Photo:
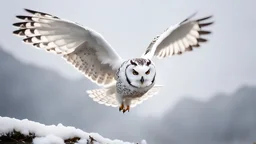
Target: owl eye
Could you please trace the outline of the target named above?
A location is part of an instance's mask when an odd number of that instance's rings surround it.
[[[149,70],[145,72],[146,75],[150,74],[150,70]]]
[[[139,73],[133,69],[133,75],[138,75]]]

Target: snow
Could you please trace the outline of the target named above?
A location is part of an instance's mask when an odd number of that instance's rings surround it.
[[[48,135],[44,137],[35,137],[37,138],[33,139],[33,143],[36,144],[55,144],[53,143],[60,144],[65,144],[63,139],[62,139],[59,137],[52,135]]]
[[[146,140],[142,140],[141,143],[142,144],[147,144]]]
[[[88,133],[74,127],[68,126],[63,126],[62,124],[54,125],[47,125],[41,124],[37,122],[30,121],[27,119],[20,120],[13,118],[5,117],[1,117],[0,115],[0,136],[9,133],[13,132],[14,130],[23,134],[24,135],[29,135],[29,133],[33,133],[36,137],[33,139],[33,143],[36,144],[52,144],[50,143],[59,144],[64,144],[64,140],[69,139],[73,139],[71,138],[77,137],[82,138],[76,143],[79,144],[86,144],[88,139],[89,140],[90,140],[90,136],[95,140],[93,144],[136,144],[129,142],[125,142],[121,140],[113,140],[106,138],[105,138],[100,135],[96,133]],[[147,144],[145,140],[141,140],[141,144]]]

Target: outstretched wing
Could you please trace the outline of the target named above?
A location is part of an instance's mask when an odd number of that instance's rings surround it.
[[[117,102],[115,88],[113,85],[111,88],[101,88],[99,89],[87,90],[87,92],[90,98],[94,99],[92,100],[100,104],[105,104],[103,105],[114,107],[118,107],[119,105],[118,100]]]
[[[206,27],[214,23],[212,22],[204,22],[207,20],[211,18],[212,16],[203,17],[203,18],[195,20],[191,20],[192,17],[196,15],[196,13],[195,13],[190,16],[181,22],[175,25],[171,26],[167,29],[160,35],[156,36],[151,43],[150,43],[142,57],[149,58],[151,59],[154,55],[158,58],[163,58],[174,55],[179,55],[187,51],[192,51],[194,47],[200,47],[200,43],[206,42],[208,40],[207,39],[200,37],[203,35],[207,35],[211,33],[210,31],[203,29]]]
[[[31,15],[20,15],[15,17],[23,21],[12,24],[15,26],[20,28],[12,33],[20,36],[24,38],[23,41],[28,44],[31,44],[36,47],[42,49],[61,55],[78,70],[84,74],[88,78],[99,85],[108,85],[114,81],[114,76],[115,72],[121,63],[122,59],[105,39],[97,32],[73,22],[59,18],[50,14],[32,10],[26,9],[24,10]]]
[[[116,107],[120,106],[116,98],[116,94],[115,87],[111,86],[113,87],[97,89],[89,90],[87,92],[89,96],[90,97],[94,100],[93,101],[100,103],[98,104],[103,104],[107,106]],[[153,86],[148,92],[141,97],[133,99],[131,102],[131,107],[135,107],[136,105],[140,104],[144,101],[153,96],[157,94],[162,86],[158,85]]]

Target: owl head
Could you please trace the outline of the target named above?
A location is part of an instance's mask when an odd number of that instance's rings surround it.
[[[126,77],[127,82],[132,86],[137,88],[141,88],[150,86],[155,83],[156,70],[154,64],[150,61],[152,60],[141,58],[137,58],[129,60],[129,65],[128,63],[127,67],[125,71]]]

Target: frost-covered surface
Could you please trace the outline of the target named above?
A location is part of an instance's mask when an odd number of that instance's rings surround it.
[[[19,133],[26,136],[30,136],[33,140],[33,144],[63,144],[71,140],[76,140],[76,142],[74,143],[81,144],[135,144],[135,143],[120,141],[122,140],[113,140],[106,138],[105,138],[100,135],[96,133],[88,133],[76,128],[68,126],[63,126],[62,124],[54,125],[47,125],[41,124],[37,122],[30,121],[26,119],[22,120],[14,119],[16,118],[2,117],[0,115],[0,138],[9,135],[14,132]],[[146,144],[146,140],[142,140],[140,144]]]

